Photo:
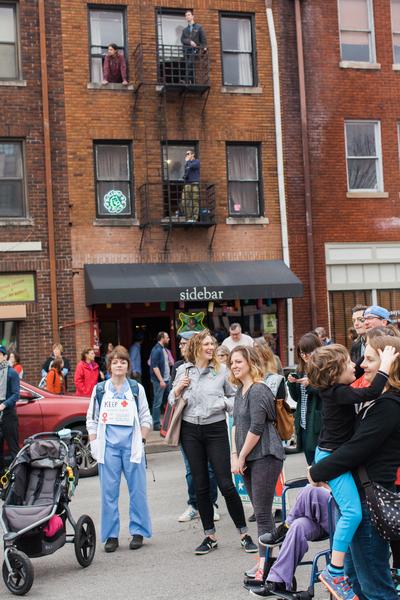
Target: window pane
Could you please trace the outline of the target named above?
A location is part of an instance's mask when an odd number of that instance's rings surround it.
[[[103,62],[102,58],[98,57],[100,58],[92,58],[91,61],[91,81],[95,83],[101,83],[103,78],[103,72],[102,68]],[[93,48],[92,51],[93,53]]]
[[[14,79],[17,77],[16,58],[16,49],[15,45],[0,44],[0,78],[9,79]]]
[[[186,25],[185,19],[183,15],[161,15],[159,26],[158,35],[159,36],[158,40],[159,44],[168,45],[181,45],[181,38],[182,32]]]
[[[167,180],[172,181],[181,181],[183,180],[185,165],[185,151],[190,150],[195,151],[195,147],[192,143],[187,145],[168,145],[168,148],[163,144],[163,176],[165,182]]]
[[[0,6],[0,42],[8,42],[15,43],[15,14],[13,6],[6,6],[2,5],[4,6]]]
[[[23,187],[22,181],[14,181],[0,180],[0,217],[19,217],[24,216]]]
[[[229,182],[229,211],[231,215],[254,215],[258,216],[260,211],[259,210],[258,184],[256,183]]]
[[[397,34],[393,36],[394,42],[394,60],[395,64],[400,64],[400,34]]]
[[[347,148],[347,157],[353,157],[362,156],[366,157],[371,156],[376,156],[375,129],[376,127],[374,123],[347,123],[346,126]]]
[[[228,85],[253,86],[252,57],[250,54],[228,54],[224,53],[223,58],[223,63],[224,85]]]
[[[341,29],[354,29],[358,30],[362,29],[366,30],[370,30],[368,14],[368,0],[340,0],[340,25]]]
[[[21,145],[18,143],[0,143],[0,178],[14,178],[12,177],[22,178],[22,156]]]
[[[231,181],[245,181],[249,180],[258,181],[258,150],[256,147],[236,146],[228,146],[228,179]]]
[[[91,44],[93,46],[100,46],[107,47],[109,44],[114,43],[120,47],[124,47],[123,15],[122,11],[110,11],[90,10]]]
[[[129,180],[129,154],[127,146],[111,145],[96,145],[97,167],[97,175],[98,179],[115,180]]]
[[[378,190],[377,171],[377,160],[373,159],[348,159],[348,167],[349,189],[354,190],[362,189],[365,190]]]
[[[131,207],[129,183],[123,182],[98,182],[98,214],[105,216],[116,216],[131,215]]]
[[[400,0],[392,0],[391,5],[392,30],[394,32],[400,33]]]
[[[224,51],[228,50],[242,52],[252,52],[252,41],[251,22],[249,18],[235,18],[221,17],[222,46]]]
[[[370,49],[370,34],[365,32],[355,32],[341,31],[341,54],[343,60],[366,62],[371,62]]]

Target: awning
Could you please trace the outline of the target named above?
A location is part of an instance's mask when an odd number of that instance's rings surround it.
[[[286,265],[283,261],[254,261],[195,263],[107,264],[92,264],[84,266],[85,274],[86,305],[113,303],[133,303],[171,301],[202,301],[244,299],[300,297],[303,293],[303,287],[301,282]]]

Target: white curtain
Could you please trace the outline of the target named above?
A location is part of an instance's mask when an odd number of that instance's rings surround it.
[[[109,145],[107,146],[97,146],[97,171],[98,179],[103,180],[111,180],[120,181],[129,179],[128,160],[128,148],[125,146]]]
[[[234,214],[259,215],[258,183],[258,159],[256,147],[242,146],[230,146],[228,150],[229,197],[230,213]]]
[[[244,54],[238,54],[238,65],[239,85],[253,85],[252,68],[252,63],[251,65],[252,58],[251,54],[252,50],[251,27],[250,19],[238,19],[238,50]]]

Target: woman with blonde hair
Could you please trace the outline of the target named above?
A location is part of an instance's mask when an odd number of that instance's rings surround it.
[[[230,350],[225,346],[221,345],[217,347],[216,351],[216,355],[219,361],[224,364],[227,365],[230,354]]]
[[[234,406],[234,423],[232,433],[232,456],[231,460],[232,472],[242,474],[253,506],[258,528],[258,537],[275,531],[272,509],[276,483],[283,466],[284,454],[281,440],[275,426],[276,416],[274,395],[264,381],[265,374],[259,353],[253,348],[238,346],[230,354],[231,380],[237,387]],[[260,558],[255,580],[262,582],[264,577],[265,545],[259,545]]]
[[[265,374],[264,381],[270,389],[276,399],[281,399],[285,400],[287,396],[285,381],[284,376],[278,373],[275,357],[271,348],[265,341],[256,341],[254,347],[254,348],[258,355]]]
[[[181,394],[187,403],[183,413],[181,432],[181,445],[188,459],[196,493],[198,508],[206,537],[195,550],[197,555],[207,554],[218,546],[215,532],[213,503],[210,498],[210,489],[208,469],[208,461],[212,465],[219,489],[224,497],[229,513],[237,528],[241,538],[241,545],[246,552],[257,552],[257,547],[247,533],[247,527],[242,503],[232,480],[230,462],[230,450],[226,418],[226,412],[232,410],[234,389],[228,380],[228,369],[219,362],[216,356],[215,345],[208,329],[204,330],[191,338],[186,355],[186,362],[178,368],[169,399],[172,404]]]

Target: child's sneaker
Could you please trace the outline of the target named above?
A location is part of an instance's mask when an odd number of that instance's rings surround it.
[[[349,581],[348,577],[343,575],[332,575],[327,567],[319,574],[319,579],[323,584],[329,591],[335,599],[340,600],[359,600],[358,596],[354,592]]]

